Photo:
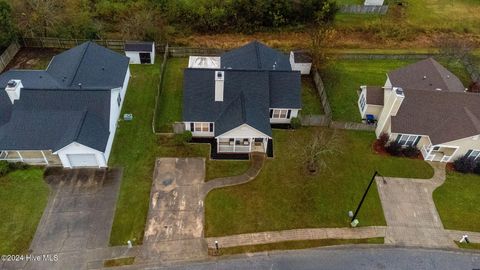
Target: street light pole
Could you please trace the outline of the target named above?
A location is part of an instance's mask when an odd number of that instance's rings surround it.
[[[373,175],[369,184],[363,195],[363,196],[351,220],[352,223],[355,220],[360,209],[372,184],[375,179],[375,177],[379,174],[377,173],[379,172],[375,171],[374,175]]]

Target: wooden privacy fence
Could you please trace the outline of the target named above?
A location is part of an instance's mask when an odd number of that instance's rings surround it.
[[[384,15],[387,13],[388,9],[388,5],[376,6],[356,5],[345,5],[340,8],[340,12],[343,13],[364,14],[379,14]]]
[[[11,43],[7,48],[0,56],[0,72],[1,72],[5,69],[9,62],[13,59],[16,54],[20,49],[21,48],[17,41],[15,41]]]
[[[166,44],[163,51],[164,51],[163,56],[162,63],[160,69],[160,73],[159,82],[157,88],[157,93],[155,97],[155,105],[153,114],[152,125],[152,129],[153,133],[156,133],[156,122],[158,111],[158,107],[159,99],[162,89],[163,83],[163,79],[165,71],[166,62],[168,58],[168,54],[169,48],[168,44]]]

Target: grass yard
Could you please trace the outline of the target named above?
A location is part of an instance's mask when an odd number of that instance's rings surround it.
[[[329,169],[322,172],[315,176],[308,175],[296,154],[301,146],[309,141],[311,134],[318,128],[304,128],[294,131],[274,130],[275,159],[268,159],[258,177],[247,184],[219,189],[210,192],[205,200],[206,212],[206,235],[210,237],[263,231],[320,227],[345,227],[349,225],[348,210],[355,210],[375,169],[384,175],[401,177],[430,178],[433,174],[433,170],[425,161],[419,160],[381,156],[372,153],[372,143],[375,138],[372,132],[346,131],[338,131],[340,141],[341,153],[333,155],[328,158]],[[375,185],[371,190],[359,214],[360,226],[385,225],[382,208]]]
[[[395,69],[416,62],[413,60],[338,60],[331,67],[322,78],[324,82],[329,102],[331,107],[334,120],[356,122],[360,122],[361,119],[357,104],[358,96],[357,91],[361,85],[377,85],[382,86],[385,84],[387,72]]]
[[[277,250],[283,250],[304,249],[320,247],[325,246],[342,245],[355,244],[384,244],[384,237],[379,237],[377,238],[353,239],[326,239],[312,240],[292,241],[288,241],[275,243],[254,245],[223,248],[219,250],[220,255],[227,255],[249,253],[266,251]],[[216,252],[214,249],[210,249],[210,253],[213,254]]]
[[[311,76],[302,76],[302,107],[301,114],[305,115],[320,114],[324,114],[324,113],[321,101],[317,91],[313,80]]]
[[[464,243],[466,242],[461,243],[458,241],[454,241],[459,248],[465,249],[480,250],[480,243]]]
[[[447,32],[452,31],[460,33],[471,33],[476,34],[480,33],[478,26],[480,23],[480,17],[477,15],[480,11],[480,2],[477,0],[414,0],[402,1],[407,4],[403,6],[394,5],[393,1],[386,0],[384,4],[389,4],[389,9],[387,15],[369,14],[338,14],[336,17],[336,25],[341,28],[352,29],[363,31],[377,32],[376,35],[387,39],[390,37],[403,39],[404,38],[412,38],[417,35],[421,34],[439,32]],[[348,0],[340,0],[336,3],[343,4],[363,4],[364,1]]]
[[[26,254],[35,233],[36,229],[48,200],[49,191],[49,187],[43,180],[43,170],[38,168],[32,168],[25,170],[18,170],[0,178],[0,221],[0,254]]]
[[[395,69],[417,62],[418,60],[404,60],[386,59],[384,60],[339,60],[326,71],[322,78],[326,88],[327,94],[332,110],[334,120],[343,121],[360,122],[361,119],[357,104],[358,98],[358,90],[361,85],[371,85],[384,86],[386,79],[386,73]],[[455,62],[436,59],[443,65],[461,79],[464,85],[468,86],[470,81],[469,76],[464,67],[460,62]]]
[[[153,135],[151,125],[153,118],[153,111],[160,72],[159,64],[153,65],[130,65],[132,76],[121,113],[132,113],[134,117],[132,122],[120,121],[118,127],[109,163],[110,166],[124,167],[123,175],[110,240],[110,245],[125,245],[127,240],[132,240],[134,244],[142,244],[144,230],[149,204],[154,164],[157,157],[206,157],[207,178],[214,178],[239,174],[248,169],[248,161],[218,161],[208,160],[210,148],[208,144],[195,144],[177,145],[171,137]]]
[[[188,65],[188,58],[169,58],[166,63],[162,88],[158,101],[156,125],[159,132],[172,132],[171,123],[182,120],[182,104],[183,82],[183,71]]]
[[[478,199],[478,192],[480,189],[480,176],[473,174],[465,174],[454,172],[448,172],[446,182],[434,191],[433,198],[440,216],[443,224],[446,229],[472,231],[480,232],[480,215]]]

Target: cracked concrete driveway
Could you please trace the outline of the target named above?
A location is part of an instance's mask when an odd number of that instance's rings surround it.
[[[202,187],[204,183],[205,169],[205,162],[203,158],[159,158],[156,162],[152,185],[150,205],[144,237],[142,251],[139,260],[147,261],[164,256],[170,259],[203,258],[207,253],[207,247],[206,242],[203,238],[203,230],[204,212]]]
[[[115,207],[121,176],[121,170],[85,169],[66,170],[60,169],[51,169],[45,179],[52,189],[52,193],[31,245],[32,253],[57,253],[77,251],[94,248],[107,247],[114,215]]]

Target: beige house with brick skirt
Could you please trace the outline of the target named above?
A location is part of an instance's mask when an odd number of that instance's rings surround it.
[[[358,105],[362,118],[375,119],[377,124],[376,133],[377,138],[383,133],[389,134],[390,140],[394,140],[405,146],[415,146],[420,149],[424,159],[429,161],[450,162],[457,158],[465,155],[477,159],[480,155],[480,94],[467,92],[460,80],[452,73],[432,58],[429,58],[402,68],[389,72],[384,87],[361,86]]]

